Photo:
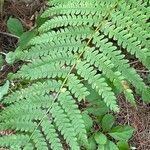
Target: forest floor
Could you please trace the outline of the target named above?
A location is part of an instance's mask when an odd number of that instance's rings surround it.
[[[136,94],[137,105],[137,109],[132,108],[129,104],[127,104],[122,94],[118,95],[118,101],[120,105],[121,109],[120,113],[116,116],[119,124],[131,124],[136,130],[136,131],[133,137],[130,141],[130,145],[134,148],[138,150],[150,150],[150,105],[147,105],[142,102],[140,98]],[[35,18],[37,14],[41,9],[45,7],[45,3],[44,0],[40,0],[34,3],[26,4],[28,3],[25,4],[21,2],[15,2],[11,1],[9,2],[5,2],[3,9],[3,13],[1,14],[0,21],[0,52],[5,58],[5,54],[9,52],[10,51],[14,51],[16,46],[17,46],[17,39],[8,35],[7,32],[8,34],[6,23],[9,17],[11,16],[17,18],[21,21],[23,25],[26,30],[30,30],[34,25]],[[0,70],[0,84],[4,81],[8,73],[16,70],[17,66],[15,65],[9,65],[5,63],[2,70]],[[143,78],[146,76],[147,72],[140,64],[137,60],[132,60],[131,58],[131,65],[134,66]]]

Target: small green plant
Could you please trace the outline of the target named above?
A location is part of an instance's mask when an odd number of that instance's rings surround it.
[[[24,32],[24,30],[21,22],[19,22],[21,21],[15,18],[12,18],[10,17],[7,22],[7,28],[9,32],[17,36],[18,36],[18,39]]]
[[[132,137],[134,130],[135,129],[128,125],[117,126],[114,115],[110,113],[108,108],[102,100],[100,100],[98,94],[95,92],[90,88],[87,89],[89,89],[91,94],[87,97],[87,105],[85,109],[83,110],[82,115],[88,135],[88,138],[89,144],[87,148],[89,150],[96,150],[94,149],[103,150],[129,150],[130,148],[130,146],[128,144],[128,140]]]
[[[127,142],[132,135],[134,130],[129,126],[116,126],[115,119],[112,114],[120,111],[117,101],[116,95],[120,93],[124,93],[126,100],[136,107],[136,100],[134,99],[133,90],[142,97],[144,102],[150,102],[150,89],[132,66],[130,66],[129,60],[125,57],[124,53],[131,55],[137,59],[150,71],[150,44],[149,40],[150,30],[150,25],[148,21],[150,17],[150,12],[148,0],[130,0],[126,1],[122,0],[50,0],[48,9],[41,15],[44,19],[42,25],[37,27],[34,31],[30,32],[31,36],[27,35],[27,37],[31,37],[26,41],[24,37],[15,52],[11,52],[6,55],[6,62],[12,64],[19,60],[25,61],[22,66],[15,74],[9,74],[8,78],[14,85],[9,93],[3,97],[2,102],[5,107],[1,112],[0,121],[0,131],[13,130],[14,134],[7,136],[0,137],[0,146],[15,150],[21,149],[26,150],[31,150],[35,149],[40,150],[63,150],[66,146],[73,150],[86,149],[113,150],[129,149]],[[94,131],[94,124],[98,125],[98,130]]]
[[[24,28],[20,20],[19,19],[10,17],[7,22],[7,28],[8,30],[12,35],[13,36],[17,38],[18,38],[18,45],[22,50],[25,46],[26,48],[26,46],[30,40],[34,37],[35,37],[36,33],[36,30],[26,31],[25,33]],[[10,63],[8,59],[7,61]]]

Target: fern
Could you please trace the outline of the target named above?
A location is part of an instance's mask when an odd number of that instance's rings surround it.
[[[79,108],[78,104],[84,102],[90,93],[87,83],[95,91],[99,94],[99,98],[102,98],[106,105],[114,112],[119,112],[116,95],[118,90],[124,93],[128,101],[135,105],[135,101],[131,87],[135,88],[137,93],[141,95],[144,101],[150,102],[148,97],[144,96],[150,93],[149,88],[133,67],[129,65],[129,60],[125,58],[124,51],[135,57],[148,69],[150,69],[150,25],[148,22],[150,15],[148,1],[136,0],[130,0],[126,1],[120,0],[51,0],[46,11],[42,15],[47,21],[38,28],[38,35],[30,41],[26,48],[20,50],[20,47],[14,52],[7,54],[6,62],[11,63],[20,60],[27,62],[15,73],[10,75],[9,78],[14,83],[17,79],[20,84],[16,84],[15,90],[13,89],[3,98],[2,103],[7,107],[1,111],[0,122],[0,130],[12,130],[16,132],[12,135],[0,137],[0,147],[3,147],[15,150],[19,149],[30,150],[34,149],[41,150],[46,150],[50,149],[57,150],[63,150],[65,143],[71,150],[78,150],[82,147],[87,147],[88,143],[88,136],[84,120],[82,117],[82,112]]]

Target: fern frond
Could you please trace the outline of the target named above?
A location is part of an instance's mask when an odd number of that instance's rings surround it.
[[[70,69],[70,67],[60,66],[59,64],[55,64],[51,63],[53,64],[47,63],[49,64],[44,64],[40,66],[36,66],[36,65],[32,67],[28,66],[29,65],[22,67],[22,69],[21,70],[17,72],[18,73],[14,76],[17,80],[17,78],[27,79],[34,80],[42,78],[49,78],[62,77],[66,77]]]
[[[34,120],[38,120],[42,119],[43,116],[45,112],[40,108],[45,109],[51,107],[53,98],[53,96],[44,95],[46,96],[38,95],[32,97],[31,97],[15,103],[14,104],[7,107],[8,109],[2,111],[2,115],[0,117],[0,121],[8,121],[12,119],[16,119],[20,120],[18,119],[25,120],[23,119],[31,121]]]
[[[67,85],[69,89],[74,95],[78,100],[78,101],[85,100],[86,97],[90,94],[87,89],[85,86],[84,88],[84,86],[80,81],[77,76],[73,75],[75,74],[70,74],[67,81]]]
[[[109,108],[114,111],[117,112],[119,111],[118,105],[116,103],[116,98],[114,94],[111,89],[111,87],[109,87],[105,80],[100,74],[95,74],[98,72],[92,67],[89,66],[91,65],[87,63],[83,61],[83,62],[78,63],[76,67],[77,69],[77,73],[82,76],[85,80],[87,80],[89,84],[91,84],[93,89],[95,89],[104,100],[104,101]]]
[[[118,7],[120,11],[118,12],[123,13],[124,17],[128,17],[128,19],[131,19],[129,20],[136,24],[139,24],[140,27],[146,31],[144,32],[149,32],[150,26],[149,22],[148,24],[147,21],[149,18],[149,13],[146,13],[141,10],[143,9],[139,9],[142,6],[145,10],[146,7],[145,7],[140,4],[139,7],[139,8],[138,7],[134,7],[134,5],[138,4],[137,3],[131,4],[129,5],[127,1],[127,3],[125,2],[121,2],[123,3],[120,3],[119,7]],[[130,1],[129,3],[132,3],[133,1],[132,2]],[[131,25],[133,24],[130,21]],[[147,8],[146,12],[148,10]]]
[[[58,129],[64,137],[64,138],[67,142],[72,150],[78,150],[80,149],[79,144],[78,144],[76,135],[71,123],[64,111],[58,104],[59,103],[54,103],[52,109],[50,111],[52,115],[53,119],[54,117],[54,123],[55,121],[57,128],[58,126]]]
[[[2,123],[0,123],[0,130],[2,131],[10,129],[18,131],[33,132],[36,126],[36,124],[28,120],[24,120],[20,119],[21,120],[16,119],[13,119],[6,121]]]
[[[63,3],[58,5],[54,7],[51,7],[45,11],[42,15],[43,18],[51,16],[63,15],[67,16],[72,15],[87,15],[85,16],[92,15],[99,16],[99,14],[102,14],[103,17],[106,11],[107,12],[106,10],[111,3],[112,5],[112,1],[96,1],[98,0],[93,1],[77,0],[75,1],[69,1],[67,4]]]
[[[107,16],[107,13],[110,12],[111,8],[117,4],[117,1],[113,0],[114,1],[96,1],[98,0],[92,1],[85,1],[78,0],[80,1],[69,1],[65,3],[58,3],[63,5],[57,5],[56,7],[54,7],[50,8],[43,17],[45,17],[49,16],[47,15],[52,13],[54,16],[54,17],[45,23],[39,28],[39,32],[45,32],[50,30],[54,28],[60,27],[75,26],[85,26],[85,25],[90,27],[91,26],[98,26],[101,21],[102,21],[104,16]],[[66,8],[63,9],[63,6],[66,7],[69,5],[69,8],[72,7],[74,8],[69,10]],[[59,10],[58,14],[57,12],[57,7]],[[55,16],[55,15],[60,15],[56,17]],[[64,13],[66,15],[61,15]],[[87,6],[91,6],[90,8]],[[85,8],[86,10],[85,12],[84,10]],[[79,14],[81,15],[76,15]],[[53,11],[54,9],[54,13]],[[68,3],[69,2],[71,3]],[[84,6],[84,9],[83,8]]]
[[[60,42],[64,40],[67,41],[67,39],[71,41],[72,40],[76,39],[78,42],[78,40],[82,41],[81,40],[89,37],[93,34],[93,30],[90,30],[92,29],[85,27],[87,26],[83,27],[82,26],[80,27],[70,27],[63,29],[61,29],[58,31],[57,32],[53,31],[46,33],[42,34],[39,36],[38,36],[31,40],[30,44],[33,45],[38,44],[38,45],[51,42],[60,41]]]
[[[92,49],[88,49],[84,54],[84,58],[86,58],[88,62],[92,65],[93,64],[100,70],[98,71],[102,71],[104,75],[105,73],[106,77],[112,81],[117,81],[119,84],[119,82],[122,83],[120,82],[124,79],[123,75],[122,77],[120,72],[116,72],[113,70],[115,70],[114,66],[115,67],[113,63],[109,60],[108,59],[105,55],[102,54],[104,53],[100,54],[99,55],[99,51],[97,49],[96,51]],[[96,59],[93,59],[94,58]]]
[[[57,76],[59,77],[63,76],[64,77],[68,74],[70,67],[66,67],[65,65],[69,65],[74,63],[75,61],[75,57],[71,52],[65,53],[57,52],[59,53],[52,53],[46,57],[42,57],[41,59],[37,60],[37,59],[35,60],[31,63],[27,65],[22,67],[17,73],[15,76],[18,78],[21,77],[21,78],[32,79],[32,80],[40,78],[49,78],[53,77],[53,78]],[[35,75],[34,73],[35,71]]]
[[[87,135],[86,133],[84,121],[83,121],[81,113],[78,108],[78,106],[74,103],[76,103],[75,100],[74,101],[72,97],[71,97],[69,92],[63,92],[65,93],[61,93],[58,98],[58,100],[60,103],[62,107],[71,121],[74,128],[75,132],[78,137],[80,141],[86,145],[88,141],[87,140]]]
[[[55,28],[61,27],[74,26],[79,26],[84,25],[82,26],[87,26],[91,27],[92,25],[97,26],[102,18],[100,19],[99,17],[95,16],[91,17],[93,16],[85,16],[87,17],[83,16],[85,17],[81,16],[57,16],[59,17],[55,17],[52,19],[43,24],[39,29],[39,32],[42,32],[40,33],[45,32],[51,30]]]
[[[12,105],[14,106],[8,109],[3,111],[1,117],[0,115],[0,120],[7,121],[11,119],[16,119],[17,117],[18,121],[20,119],[24,120],[25,119],[30,121],[31,120],[36,119],[34,120],[39,120],[43,117],[44,113],[45,112],[43,112],[39,109],[36,107],[34,106],[36,105],[32,106],[26,105],[26,101],[25,103],[25,107],[23,107],[22,103],[24,103],[24,100],[23,102],[18,104],[19,103]],[[17,106],[17,110],[16,108]]]
[[[47,144],[44,138],[43,139],[43,135],[39,130],[35,130],[37,131],[34,131],[34,133],[32,137],[32,139],[34,143],[37,150],[48,150]],[[25,146],[26,148],[26,143]]]
[[[46,150],[50,149],[55,150],[63,150],[65,143],[72,150],[79,150],[83,148],[87,149],[87,134],[84,121],[79,106],[84,100],[86,102],[89,95],[93,95],[91,90],[98,93],[108,108],[115,112],[119,112],[116,95],[122,91],[130,103],[135,104],[133,92],[130,88],[130,84],[134,87],[144,100],[149,102],[149,86],[145,84],[142,78],[130,64],[129,60],[125,57],[125,53],[134,56],[149,70],[150,68],[150,53],[149,49],[150,33],[149,12],[148,0],[130,0],[126,1],[116,0],[51,0],[47,9],[42,16],[46,21],[39,27],[37,27],[38,35],[33,38],[22,51],[19,46],[15,52],[11,52],[6,56],[6,61],[11,64],[16,61],[21,60],[25,62],[17,72],[8,77],[15,85],[1,101],[6,107],[1,111],[0,122],[0,131],[14,130],[13,135],[0,137],[0,147],[5,147],[11,150]]]
[[[136,1],[137,0],[131,0],[127,1],[127,4],[131,4],[132,9],[133,8],[136,8],[141,11],[142,11],[142,14],[146,14],[148,19],[149,16],[150,18],[150,10],[149,1],[144,2],[140,0]]]
[[[144,83],[142,78],[138,75],[134,68],[131,68],[128,62],[129,62],[128,60],[124,59],[125,57],[122,53],[121,55],[121,51],[116,48],[111,42],[108,42],[108,39],[103,36],[100,36],[96,38],[95,37],[93,41],[99,49],[103,54],[104,55],[106,56],[108,60],[112,60],[111,61],[115,66],[116,68],[117,66],[117,70],[121,72],[124,77],[128,80],[138,89],[142,91],[146,88],[146,87],[145,83]]]
[[[127,28],[128,32],[130,33],[139,40],[141,45],[148,49],[150,48],[150,46],[148,38],[150,35],[149,30],[146,30],[144,29],[148,27],[144,27],[142,28],[141,24],[143,25],[147,25],[146,22],[148,20],[143,20],[143,22],[140,21],[145,17],[139,18],[139,21],[136,21],[134,24],[134,20],[131,20],[133,19],[129,17],[129,14],[127,14],[125,15],[123,11],[122,13],[122,9],[121,11],[115,12],[114,11],[111,15],[111,21],[118,26],[122,26],[123,28]],[[136,19],[138,16],[140,14],[137,14]],[[135,14],[134,12],[131,13]]]
[[[148,62],[147,63],[147,58],[148,58],[150,54],[148,50],[149,49],[144,48],[140,48],[140,41],[135,40],[138,38],[131,36],[134,35],[130,33],[126,30],[121,27],[114,27],[116,26],[111,24],[113,23],[109,22],[102,27],[102,31],[107,35],[109,35],[109,38],[113,38],[118,41],[118,45],[122,46],[124,49],[127,48],[127,51],[133,55],[135,55],[149,70],[150,66]]]
[[[69,2],[69,0],[53,0],[49,2],[49,5],[56,5],[61,4],[65,4]]]
[[[58,41],[57,39],[55,42],[53,42],[39,45],[36,45],[28,50],[27,50],[23,52],[17,52],[13,54],[16,55],[16,59],[26,60],[31,59],[36,59],[40,57],[40,56],[44,56],[49,55],[52,53],[63,52],[69,52],[67,51],[73,52],[77,52],[83,49],[85,45],[84,43],[81,43],[81,40],[78,40],[78,41],[72,38],[71,39]]]
[[[31,62],[33,63],[28,64],[28,67],[32,68],[39,67],[43,65],[47,64],[51,62],[51,64],[55,64],[64,65],[64,64],[68,65],[73,64],[75,60],[75,55],[74,57],[73,53],[69,52],[64,53],[60,52],[56,52],[58,53],[52,53],[47,56],[43,57],[39,58],[41,59],[36,59]]]
[[[87,3],[80,1],[81,3],[80,2],[78,8],[77,5],[74,3],[70,3],[66,5],[67,4],[59,5],[55,7],[50,8],[43,13],[42,16],[43,18],[56,15],[72,15],[76,14],[77,15],[79,14],[84,15],[88,15],[90,14],[95,15],[100,13],[100,11],[99,7],[95,7],[94,10],[91,4],[87,2]]]
[[[29,139],[29,136],[28,135],[24,135],[17,134],[13,135],[0,137],[0,145],[3,147],[7,147],[11,146],[14,147],[12,146],[16,147],[20,147],[24,145]]]
[[[36,96],[37,95],[45,95],[47,92],[47,94],[51,91],[58,91],[61,86],[62,82],[60,79],[59,81],[53,80],[46,80],[48,81],[41,83],[43,82],[38,82],[31,85],[24,89],[18,90],[15,92],[6,97],[4,101],[3,102],[4,104],[8,104],[13,103],[22,99]]]
[[[54,150],[63,150],[63,147],[61,143],[59,137],[58,139],[58,135],[54,126],[51,121],[47,120],[49,119],[44,119],[44,120],[41,125],[42,127],[42,129],[45,135],[46,135],[46,139],[48,140],[51,145],[51,148]]]

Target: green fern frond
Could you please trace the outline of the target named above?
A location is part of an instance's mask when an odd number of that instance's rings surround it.
[[[149,21],[150,15],[148,0],[130,0],[126,1],[120,0],[50,0],[47,9],[41,16],[47,21],[37,28],[38,33],[22,51],[20,47],[14,52],[10,52],[5,59],[11,64],[22,59],[25,63],[14,73],[8,77],[15,86],[11,86],[9,93],[1,100],[5,107],[1,112],[0,119],[0,130],[5,131],[10,130],[14,131],[12,135],[0,137],[0,147],[5,147],[11,150],[36,150],[63,150],[65,145],[72,150],[78,150],[82,148],[87,149],[88,141],[88,136],[85,123],[79,106],[84,101],[86,104],[88,96],[92,94],[90,86],[94,90],[105,103],[109,109],[115,112],[119,111],[116,95],[121,91],[131,104],[135,105],[134,95],[130,86],[136,89],[137,93],[142,96],[143,100],[149,102],[149,87],[131,64],[129,60],[125,57],[125,54],[130,55],[138,59],[139,62],[149,70],[150,68],[150,25]]]
[[[60,103],[62,107],[71,121],[74,128],[76,134],[79,139],[82,142],[87,144],[88,143],[87,138],[87,134],[85,128],[84,121],[83,121],[81,113],[78,108],[78,105],[74,104],[76,103],[75,100],[74,101],[72,97],[71,97],[69,92],[66,92],[62,93],[59,95],[58,100]]]
[[[142,78],[138,75],[134,68],[131,68],[128,62],[129,62],[128,60],[124,59],[125,57],[122,53],[121,55],[121,51],[116,48],[111,42],[108,42],[108,39],[103,37],[103,36],[100,37],[96,38],[95,37],[94,42],[96,45],[100,50],[107,58],[109,61],[110,59],[113,64],[114,64],[118,71],[120,71],[123,76],[132,83],[135,87],[136,88],[142,91],[146,88],[146,87],[145,83],[144,83]]]
[[[150,24],[148,23],[147,22],[148,18],[149,20],[149,13],[142,12],[142,9],[138,9],[137,7],[133,7],[135,6],[133,5],[138,3],[135,3],[131,5],[128,4],[128,3],[122,2],[119,6],[120,13],[123,13],[124,17],[128,17],[130,20],[131,21],[135,24],[139,24],[141,28],[142,28],[146,31],[144,32],[149,32]],[[140,3],[139,7],[143,7]],[[129,3],[132,3],[133,1],[132,2],[130,1]]]
[[[37,148],[37,150],[48,150],[47,144],[44,138],[43,139],[43,135],[39,130],[35,130],[37,131],[34,131],[34,133],[32,137],[32,139],[35,145],[35,148]],[[26,148],[26,143],[25,146]]]
[[[58,91],[61,86],[62,83],[60,79],[59,81],[53,80],[47,80],[46,82],[40,83],[42,82],[37,82],[31,85],[24,89],[18,90],[17,91],[12,93],[7,97],[5,99],[3,102],[4,104],[8,104],[13,103],[22,99],[30,97],[33,97],[37,95],[45,95],[45,94],[50,92],[51,91]]]
[[[26,102],[22,101],[24,102],[18,104],[18,103],[14,105],[12,106],[14,107],[9,108],[9,112],[7,109],[6,111],[4,110],[2,115],[0,116],[0,120],[7,121],[11,119],[16,119],[14,118],[25,120],[23,119],[29,120],[29,121],[34,119],[39,120],[43,117],[44,113],[45,112],[43,112],[39,109],[37,109],[39,108],[34,106],[36,105],[32,106],[26,105]],[[25,103],[25,107],[24,107],[20,104]],[[49,102],[47,101],[46,101],[47,103]],[[17,110],[16,108],[17,106]]]
[[[54,126],[51,121],[47,120],[49,119],[44,119],[44,120],[41,125],[42,127],[42,129],[45,135],[46,135],[46,139],[50,142],[51,146],[52,149],[55,150],[63,150],[63,147],[59,138],[57,137],[60,135],[58,135]]]
[[[19,71],[18,72],[15,76],[15,78],[19,78],[26,79],[34,80],[42,78],[44,79],[45,78],[54,78],[58,76],[59,77],[66,77],[70,69],[70,67],[62,66],[61,66],[58,64],[53,64],[53,63],[51,64],[47,63],[49,64],[44,64],[39,67],[40,66],[34,66],[30,68],[30,66],[26,65],[28,66],[25,66]]]
[[[80,42],[82,41],[80,40],[78,40],[78,41],[72,38],[67,40],[67,39],[59,41],[57,40],[54,42],[38,45],[36,45],[30,49],[23,52],[17,52],[13,54],[16,55],[16,59],[26,60],[35,59],[39,58],[39,57],[48,55],[54,53],[52,54],[56,54],[58,52],[69,52],[67,51],[73,52],[77,52],[84,48],[85,44]]]
[[[11,146],[14,147],[12,146],[17,147],[18,146],[19,147],[23,146],[29,139],[29,136],[27,135],[14,134],[16,135],[6,136],[0,137],[0,145],[3,147],[7,147]]]
[[[149,3],[149,1],[144,2],[140,0],[136,1],[136,0],[131,1],[133,0],[129,0],[128,2],[127,0],[127,4],[129,4],[133,7],[131,8],[136,8],[141,11],[142,11],[142,13],[147,15],[147,18],[150,17],[150,6],[148,5]]]
[[[146,22],[147,20],[143,18],[145,17],[144,16],[137,21],[132,20],[129,16],[129,14],[126,14],[126,16],[122,10],[120,10],[120,11],[112,13],[111,16],[111,21],[118,26],[122,26],[123,28],[127,28],[128,32],[130,33],[139,40],[142,46],[144,46],[149,49],[150,47],[150,45],[147,39],[150,35],[149,30],[146,30],[144,29],[148,27],[144,27],[142,28],[143,25],[147,25]],[[133,16],[137,18],[139,15],[138,13],[137,16]],[[136,13],[132,12],[130,12],[134,14]],[[143,22],[140,20],[144,19],[143,21]]]
[[[84,55],[84,56],[91,65],[94,64],[96,68],[97,67],[100,70],[98,71],[102,71],[104,75],[105,73],[106,77],[112,81],[115,81],[113,80],[120,82],[124,79],[121,75],[121,73],[119,72],[114,72],[115,68],[114,68],[115,66],[105,55],[101,54],[100,55],[98,50],[95,51],[91,49],[87,49],[89,50],[85,52]],[[94,58],[96,59],[93,59]]]
[[[144,48],[140,48],[140,41],[135,40],[138,38],[132,36],[134,35],[130,33],[125,29],[124,29],[121,27],[114,27],[116,26],[111,24],[113,23],[109,22],[106,24],[102,27],[102,31],[107,35],[109,35],[109,38],[113,38],[118,41],[118,45],[122,46],[125,50],[127,47],[128,52],[131,53],[131,54],[136,56],[136,58],[138,58],[149,70],[150,66],[148,62],[147,64],[147,57],[149,57],[149,53],[148,49]]]
[[[87,26],[87,24],[90,28],[93,24],[94,26],[98,25],[100,20],[103,20],[99,18],[100,17],[95,16],[94,15],[92,19],[91,16],[85,16],[87,17],[79,16],[58,16],[60,17],[55,17],[52,19],[48,21],[39,28],[39,32],[45,32],[51,30],[55,28],[61,27],[74,26]]]
[[[60,107],[58,103],[54,103],[52,109],[50,111],[54,120],[55,123],[58,128],[58,129],[64,137],[64,138],[67,142],[72,150],[78,150],[80,149],[79,145],[77,141],[76,133],[75,132],[73,127],[72,129],[72,125],[67,115],[68,114],[65,114],[64,110]]]
[[[63,3],[58,5],[54,7],[51,7],[45,11],[42,15],[43,18],[51,16],[59,15],[63,15],[67,16],[72,15],[87,15],[85,16],[92,15],[99,16],[99,14],[103,14],[104,17],[104,13],[105,13],[108,6],[108,5],[112,3],[112,0],[111,2],[109,1],[85,1],[77,0],[75,1],[68,1],[67,4]],[[105,5],[105,9],[104,7]]]
[[[90,94],[87,89],[80,81],[77,76],[73,75],[75,74],[70,74],[67,81],[67,85],[69,89],[74,95],[78,100],[80,103],[81,100],[85,100],[86,97]]]
[[[74,39],[78,40],[81,40],[89,37],[93,34],[93,30],[89,29],[91,28],[84,27],[80,26],[82,27],[71,27],[63,29],[59,29],[61,30],[56,32],[54,31],[42,34],[40,36],[36,37],[32,40],[31,40],[30,44],[35,45],[35,44],[39,44],[39,45],[44,43],[48,43],[54,41],[59,41],[61,42],[63,40],[67,40],[67,37],[71,42],[71,37],[73,41]]]
[[[16,119],[12,119],[6,122],[6,120],[4,123],[0,123],[0,130],[3,131],[1,130],[6,130],[10,129],[18,131],[33,132],[36,126],[36,124],[28,120],[24,120],[20,119],[21,120]]]
[[[118,105],[116,103],[116,98],[113,92],[112,91],[111,87],[109,87],[105,80],[100,74],[95,74],[98,72],[86,62],[83,61],[83,62],[78,63],[76,67],[78,71],[76,72],[80,75],[86,80],[87,80],[89,84],[91,84],[93,89],[95,89],[104,100],[104,101],[109,108],[114,111],[117,112],[119,111]]]

